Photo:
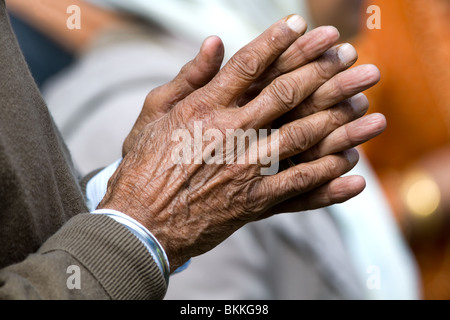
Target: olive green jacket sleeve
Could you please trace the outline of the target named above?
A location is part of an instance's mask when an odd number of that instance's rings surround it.
[[[144,245],[128,231],[125,227],[105,215],[80,214],[68,221],[58,232],[45,242],[37,252],[30,255],[23,261],[0,270],[0,299],[6,299],[162,299],[166,290],[166,283],[159,269],[152,259]]]
[[[7,15],[4,0],[0,0],[0,288],[0,298],[7,299],[154,299],[164,297],[166,284],[161,273],[141,242],[123,226],[105,215],[89,215],[68,151],[40,94],[30,73],[11,28]]]

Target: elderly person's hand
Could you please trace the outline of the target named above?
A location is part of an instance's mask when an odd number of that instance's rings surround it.
[[[360,193],[366,185],[362,177],[341,177],[357,163],[358,155],[355,149],[346,150],[382,132],[385,126],[384,116],[378,115],[362,118],[367,110],[367,100],[361,95],[345,100],[377,82],[379,76],[376,67],[368,66],[347,70],[356,60],[356,52],[350,45],[332,46],[339,36],[333,28],[323,28],[300,37],[307,28],[300,16],[291,16],[276,23],[259,37],[242,49],[219,71],[221,59],[221,41],[215,37],[209,38],[204,44],[198,57],[184,68],[175,80],[149,94],[142,113],[124,148],[125,158],[109,182],[107,194],[98,207],[118,210],[139,221],[155,235],[167,253],[172,272],[192,257],[207,252],[245,224],[278,213],[313,209],[344,201]],[[259,131],[256,137],[234,154],[235,144],[230,151],[227,138],[238,130],[242,132]],[[304,162],[272,175],[261,175],[268,164],[294,157]],[[263,129],[271,126],[277,119],[281,121],[280,129],[267,137],[261,133]],[[188,140],[180,150],[180,140],[175,140],[174,136]],[[198,134],[208,142],[196,139]],[[261,146],[267,146],[269,150],[261,151]]]

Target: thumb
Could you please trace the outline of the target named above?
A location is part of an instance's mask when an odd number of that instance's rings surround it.
[[[124,156],[127,153],[133,144],[140,131],[148,124],[158,119],[165,114],[177,103],[185,98],[193,92],[207,84],[217,73],[221,66],[224,56],[224,48],[222,40],[216,36],[212,36],[205,39],[196,57],[185,65],[173,80],[151,91],[146,97],[143,108],[132,130],[124,142],[122,152]]]

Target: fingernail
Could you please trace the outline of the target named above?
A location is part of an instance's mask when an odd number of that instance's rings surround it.
[[[345,65],[354,61],[357,57],[357,53],[355,49],[351,44],[347,43],[346,43],[339,46],[338,51],[338,56],[341,62]]]
[[[297,33],[301,33],[305,30],[306,24],[305,20],[300,16],[295,14],[290,16],[289,16],[286,22],[289,28],[296,32]]]
[[[356,115],[364,114],[367,110],[369,105],[369,102],[366,96],[362,93],[358,93],[349,99],[349,102],[353,110]]]
[[[344,155],[350,163],[354,164],[358,162],[359,158],[359,154],[357,150],[355,149],[349,149],[343,152]]]

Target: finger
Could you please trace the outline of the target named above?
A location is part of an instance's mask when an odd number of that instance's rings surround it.
[[[180,81],[180,87],[182,87],[184,83],[191,87],[192,91],[196,90],[206,84],[216,75],[220,68],[224,57],[224,48],[222,40],[216,36],[212,36],[205,39],[199,53],[189,66],[186,67],[185,77],[181,76],[175,79]]]
[[[208,92],[221,92],[215,97],[220,105],[229,105],[237,102],[238,98],[246,91],[253,82],[257,80],[272,62],[277,58],[301,35],[306,31],[307,25],[303,18],[297,15],[291,15],[275,23],[257,38],[241,49],[231,58],[208,86]]]
[[[386,118],[381,114],[375,113],[356,120],[338,128],[312,148],[304,152],[293,157],[292,160],[295,163],[308,162],[330,154],[341,152],[347,149],[354,148],[379,135],[386,129]]]
[[[143,108],[130,133],[125,140],[122,149],[122,154],[124,157],[134,144],[136,138],[145,126],[165,115],[175,104],[183,99],[197,89],[201,87],[211,80],[220,68],[224,53],[223,42],[217,37],[209,37],[203,43],[197,56],[190,62],[185,65],[175,79],[168,83],[153,90],[147,96]]]
[[[184,65],[180,72],[172,81],[153,90],[149,93],[145,102],[152,106],[152,111],[156,113],[165,114],[179,101],[185,98],[194,91],[204,86],[216,75],[220,68],[224,55],[224,49],[223,44],[220,38],[213,36],[206,39],[203,43],[197,56],[191,61]]]
[[[321,86],[298,107],[294,109],[282,117],[281,121],[285,121],[294,119],[298,119],[328,108],[373,86],[380,81],[380,73],[377,67],[373,65],[362,65],[343,71],[335,76]]]
[[[284,125],[278,130],[278,141],[274,141],[273,144],[278,143],[279,160],[283,160],[304,152],[316,145],[331,133],[338,128],[349,122],[354,120],[362,116],[367,112],[369,104],[366,99],[348,99],[334,107]]]
[[[296,70],[277,78],[267,87],[253,100],[244,107],[239,109],[240,117],[243,121],[243,124],[256,129],[268,124],[294,108],[302,102],[328,80],[338,73],[350,67],[357,60],[357,54],[355,49],[349,43],[331,48],[318,59]]]
[[[298,196],[294,197],[275,206],[270,210],[270,214],[276,214],[294,212],[298,212],[317,209],[344,202],[358,195],[365,189],[366,185],[365,179],[360,176],[347,176],[343,177],[339,177],[311,191]],[[269,217],[267,215],[260,217],[263,218]]]
[[[275,61],[271,67],[271,73],[274,78],[280,75],[294,70],[317,58],[333,46],[338,40],[340,35],[338,30],[332,26],[323,26],[312,30],[301,37],[296,41]]]
[[[349,122],[361,117],[367,112],[369,105],[367,98],[361,94],[338,104],[334,107],[309,116],[283,125],[279,130],[271,131],[271,135],[261,138],[256,148],[266,147],[268,151],[258,153],[260,163],[264,164],[271,163],[275,160],[279,162],[288,158],[295,163],[301,163],[304,158],[314,160],[320,157],[314,155],[319,152],[316,146],[321,143],[335,131]],[[351,148],[347,147],[332,153],[336,153]],[[303,158],[303,153],[309,154]],[[258,154],[254,150],[253,154]]]
[[[254,188],[252,196],[258,201],[266,201],[272,203],[281,203],[293,197],[298,196],[315,189],[334,179],[338,178],[351,170],[355,166],[359,159],[359,154],[355,149],[351,149],[339,154],[329,155],[314,161],[307,163],[303,163],[287,169],[271,176],[264,176]]]
[[[339,38],[339,32],[334,26],[324,26],[316,28],[297,39],[262,75],[256,82],[252,84],[238,105],[244,105],[256,96],[259,92],[273,81],[276,77],[294,70],[317,58],[334,45]]]

